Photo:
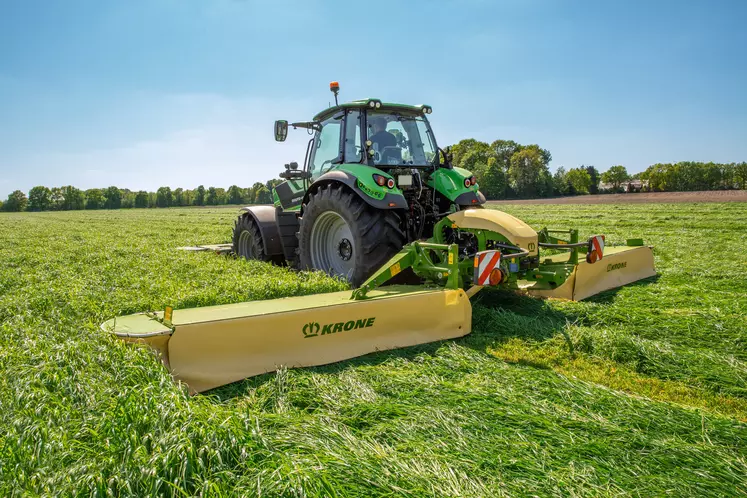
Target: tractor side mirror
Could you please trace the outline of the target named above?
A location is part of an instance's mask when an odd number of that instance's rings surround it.
[[[279,142],[282,142],[286,140],[288,131],[288,122],[285,120],[275,120],[274,130],[275,140]]]

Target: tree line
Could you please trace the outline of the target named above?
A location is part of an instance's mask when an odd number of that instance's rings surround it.
[[[747,162],[723,164],[715,163],[686,162],[664,164],[653,164],[640,174],[641,179],[648,181],[649,188],[654,191],[688,191],[711,190],[740,189],[747,189]]]
[[[489,199],[513,199],[621,192],[632,182],[640,180],[639,190],[652,191],[677,191],[739,189],[747,189],[747,162],[723,164],[716,163],[686,162],[671,164],[654,164],[644,171],[631,176],[623,165],[616,165],[601,173],[594,165],[584,165],[566,170],[562,165],[554,174],[550,174],[549,165],[552,156],[549,151],[535,144],[523,145],[511,140],[496,140],[490,144],[472,139],[465,139],[450,147],[453,165],[473,171],[483,193]]]
[[[103,209],[142,208],[191,206],[211,206],[231,204],[272,204],[271,190],[282,180],[274,179],[263,184],[259,182],[245,189],[233,184],[227,189],[216,187],[205,188],[201,185],[192,190],[180,188],[161,187],[155,192],[141,191],[133,191],[112,186],[102,189],[95,188],[84,191],[71,186],[49,188],[44,186],[35,186],[26,194],[19,190],[12,192],[4,203],[0,201],[0,209],[7,211],[33,211]]]
[[[681,191],[735,189],[747,189],[747,162],[723,164],[718,163],[686,162],[650,165],[645,171],[631,176],[623,165],[613,166],[601,173],[593,165],[584,165],[566,170],[562,165],[551,175],[549,168],[552,153],[536,144],[523,145],[511,140],[496,140],[490,144],[472,139],[465,139],[448,148],[453,165],[472,171],[487,199],[515,199],[620,192],[634,180],[641,180],[640,189],[647,191]],[[161,187],[156,192],[132,191],[113,186],[103,189],[80,190],[72,186],[49,188],[42,186],[33,187],[27,194],[19,190],[12,192],[4,203],[0,201],[0,209],[7,211],[25,211],[139,208],[239,204],[272,204],[272,189],[282,180],[274,179],[263,183],[257,182],[252,187],[242,188],[234,184],[227,189],[200,186],[192,190],[179,188]]]

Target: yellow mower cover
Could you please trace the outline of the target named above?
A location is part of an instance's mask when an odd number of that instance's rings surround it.
[[[637,247],[623,246],[612,247],[608,246],[604,248],[604,258],[592,264],[582,260],[575,267],[572,273],[562,285],[552,290],[537,290],[532,288],[536,283],[520,284],[520,288],[531,295],[539,297],[556,298],[579,301],[613,288],[617,288],[636,281],[656,275],[652,248],[648,246],[641,246]],[[567,254],[559,254],[546,258],[558,261],[563,261],[567,259]]]
[[[256,375],[274,371],[281,366],[290,368],[324,365],[379,351],[394,349],[463,336],[471,332],[471,305],[464,290],[426,289],[421,286],[391,286],[371,291],[366,299],[351,300],[349,291],[180,310],[174,310],[170,325],[161,322],[163,315],[136,314],[109,320],[101,327],[126,341],[147,344],[158,351],[163,361],[176,378],[186,383],[192,392],[200,392]]]

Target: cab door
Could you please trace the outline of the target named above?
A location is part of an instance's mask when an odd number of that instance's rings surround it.
[[[307,166],[309,174],[310,184],[338,164],[342,163],[343,155],[342,145],[343,133],[343,121],[344,113],[339,113],[321,123],[319,131],[316,132],[313,139],[312,148]]]

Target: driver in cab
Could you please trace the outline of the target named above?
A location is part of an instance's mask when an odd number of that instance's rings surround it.
[[[397,145],[397,141],[394,135],[386,130],[386,119],[382,117],[377,117],[372,119],[374,134],[368,138],[377,146],[377,150],[381,151],[386,147],[392,147]]]

